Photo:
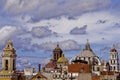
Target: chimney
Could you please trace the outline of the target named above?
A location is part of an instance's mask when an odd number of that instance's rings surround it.
[[[40,72],[41,64],[39,64],[38,67],[38,72]]]

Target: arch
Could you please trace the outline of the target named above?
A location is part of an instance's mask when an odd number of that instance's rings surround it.
[[[101,60],[100,62],[99,56],[98,58],[97,56],[93,58],[93,63],[94,61],[97,65],[101,65]]]
[[[8,70],[8,60],[5,60],[5,70]]]

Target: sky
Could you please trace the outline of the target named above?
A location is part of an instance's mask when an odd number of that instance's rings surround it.
[[[120,0],[0,0],[0,48],[0,52],[2,55],[2,51],[5,46],[7,41],[10,40],[13,42],[14,46],[17,51],[17,67],[18,69],[22,69],[26,67],[34,67],[38,65],[39,63],[44,65],[49,62],[50,58],[52,58],[52,52],[58,42],[66,57],[70,60],[82,51],[88,39],[90,44],[91,44],[91,47],[96,55],[101,57],[102,59],[103,60],[108,61],[109,56],[109,52],[114,44],[119,53],[120,51],[120,36],[119,38],[120,32]]]

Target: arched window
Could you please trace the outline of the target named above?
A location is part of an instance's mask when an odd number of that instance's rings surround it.
[[[5,60],[5,70],[8,70],[8,60]]]
[[[112,66],[110,66],[110,70],[112,70]]]
[[[115,65],[115,61],[114,59],[114,63]]]
[[[15,70],[15,60],[13,60],[13,70]]]
[[[112,65],[112,61],[111,59],[111,63]]]
[[[112,55],[112,58],[114,58],[114,55]]]
[[[115,65],[114,67],[114,71],[116,69]]]

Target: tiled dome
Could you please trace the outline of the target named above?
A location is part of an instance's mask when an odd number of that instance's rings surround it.
[[[63,56],[59,58],[57,62],[60,63],[67,63],[68,61],[68,60],[65,56],[64,58],[64,54],[61,55]]]

